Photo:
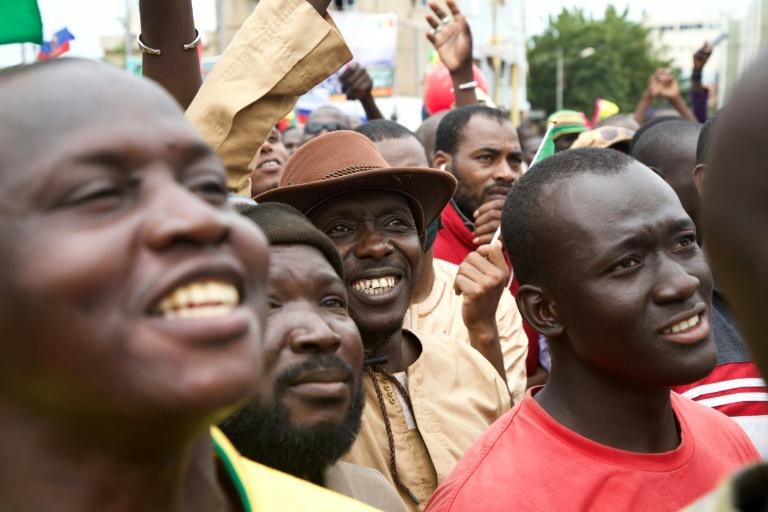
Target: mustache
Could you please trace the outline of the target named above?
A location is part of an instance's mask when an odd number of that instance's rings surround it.
[[[508,193],[514,185],[506,181],[500,180],[496,180],[493,184],[486,186],[483,190],[483,198],[497,193],[501,190],[499,189],[504,189]]]
[[[281,396],[299,377],[308,372],[330,369],[333,370],[341,370],[345,375],[345,381],[348,386],[352,386],[354,379],[354,371],[352,367],[335,354],[326,354],[309,359],[309,360],[291,367],[285,370],[278,375],[275,382],[275,396]]]

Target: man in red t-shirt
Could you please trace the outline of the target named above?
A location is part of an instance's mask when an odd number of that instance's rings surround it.
[[[732,471],[760,457],[739,425],[720,413],[670,392],[671,386],[697,380],[711,371],[717,358],[710,328],[712,278],[704,256],[696,241],[696,229],[671,188],[649,169],[623,153],[601,149],[578,149],[554,155],[520,179],[507,198],[502,221],[503,237],[521,284],[517,299],[524,317],[549,339],[553,366],[549,382],[542,388],[533,388],[519,405],[496,422],[478,441],[434,494],[427,511],[508,511],[612,510],[675,511],[703,495]]]
[[[443,167],[457,178],[457,192],[441,214],[441,227],[434,245],[434,257],[459,265],[480,246],[490,242],[501,221],[501,214],[506,196],[512,186],[522,174],[522,150],[517,132],[512,124],[502,111],[482,105],[472,105],[454,109],[443,118],[438,127],[435,140],[434,167]],[[546,372],[538,366],[538,334],[524,322],[524,327],[529,339],[529,349],[526,367],[529,382],[539,384],[546,381]],[[511,290],[514,295],[518,285],[514,281]]]

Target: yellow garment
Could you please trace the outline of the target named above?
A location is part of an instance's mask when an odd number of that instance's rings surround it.
[[[261,0],[228,47],[204,83],[187,111],[187,117],[224,162],[228,172],[228,185],[231,191],[250,197],[251,184],[248,166],[273,127],[293,108],[298,97],[329,76],[353,57],[331,19],[323,19],[306,0]]]
[[[211,431],[215,452],[224,466],[240,496],[241,502],[246,512],[362,512],[377,510],[352,499],[246,459],[234,448],[224,434],[217,428],[213,427]]]
[[[447,335],[465,343],[469,343],[469,335],[461,315],[463,299],[461,295],[456,295],[453,288],[458,266],[443,260],[435,259],[433,263],[435,278],[431,293],[419,303],[412,303],[405,317],[404,325],[406,329]],[[526,360],[528,348],[528,340],[522,325],[522,319],[514,299],[509,291],[505,289],[500,299],[496,314],[497,329],[500,341],[508,387],[514,404],[522,400],[526,387]]]
[[[421,502],[418,508],[404,493],[399,493],[408,510],[422,510],[439,483],[443,481],[474,442],[493,422],[510,408],[509,394],[493,366],[473,348],[452,338],[437,334],[412,332],[422,344],[422,354],[406,371],[407,388],[413,406],[415,419],[418,429],[409,428],[394,386],[381,375],[376,375],[383,397],[394,438],[397,468],[400,478]],[[365,404],[359,434],[349,453],[343,457],[344,461],[378,470],[394,484],[390,470],[390,450],[383,417],[371,378],[367,375],[364,381]]]

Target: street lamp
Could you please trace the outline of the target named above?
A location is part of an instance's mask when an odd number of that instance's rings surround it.
[[[564,67],[564,59],[562,47],[558,47],[557,52],[556,79],[556,110],[563,110],[563,100],[565,76]],[[580,51],[578,55],[580,59],[587,58],[593,56],[596,52],[595,47],[586,47]]]

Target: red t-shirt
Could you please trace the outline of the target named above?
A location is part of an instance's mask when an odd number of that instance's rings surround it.
[[[671,393],[671,403],[681,428],[682,442],[678,448],[667,453],[645,454],[618,450],[592,441],[560,425],[533,398],[530,390],[525,399],[491,426],[461,460],[449,477],[438,487],[427,508],[427,512],[450,511],[516,512],[583,511],[677,511],[712,489],[725,477],[746,464],[760,459],[749,439],[737,425],[723,414]]]

